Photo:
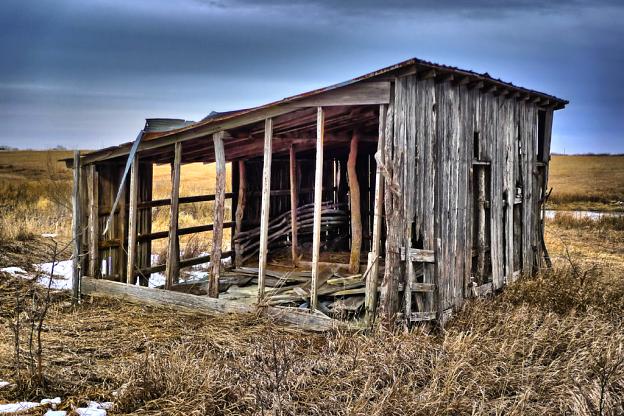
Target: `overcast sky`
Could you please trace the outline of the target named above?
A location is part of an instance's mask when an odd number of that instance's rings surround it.
[[[133,139],[148,117],[170,117],[198,120],[209,113],[253,106],[348,79],[412,57],[478,71],[570,100],[568,108],[555,114],[553,151],[562,152],[624,152],[624,90],[621,78],[624,66],[624,1],[570,1],[512,0],[502,7],[497,0],[462,1],[356,0],[335,1],[325,0],[1,0],[0,13],[0,144],[24,148],[45,148],[58,145],[93,149]]]

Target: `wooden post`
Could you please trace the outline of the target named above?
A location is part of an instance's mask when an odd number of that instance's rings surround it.
[[[350,148],[347,165],[350,202],[351,224],[351,249],[349,265],[349,272],[355,273],[359,272],[362,240],[362,226],[360,202],[360,189],[357,175],[356,166],[359,140],[356,132],[354,132],[351,139]]]
[[[72,283],[73,303],[79,303],[80,287],[80,265],[79,258],[81,251],[81,223],[80,219],[81,211],[79,194],[80,196],[80,172],[81,168],[80,151],[74,151],[73,164],[73,183],[72,202],[73,212],[72,223],[73,245],[72,268]]]
[[[294,145],[291,145],[289,150],[290,162],[290,194],[291,216],[291,253],[293,266],[298,266],[298,227],[297,216],[298,198],[296,154]]]
[[[313,246],[312,257],[312,272],[311,281],[310,304],[311,310],[316,310],[318,305],[318,288],[319,266],[320,243],[321,221],[322,188],[323,172],[323,153],[324,131],[324,111],[322,107],[317,107],[317,130],[316,153],[314,196]]]
[[[98,199],[99,187],[98,173],[95,165],[93,164],[88,166],[88,179],[87,183],[88,193],[88,227],[89,257],[89,265],[88,272],[89,276],[96,278],[100,275],[99,252],[99,203]]]
[[[136,153],[132,162],[130,174],[129,201],[128,237],[128,250],[126,274],[126,283],[131,285],[135,284],[135,277],[137,246],[138,197],[139,170],[140,170],[138,153]]]
[[[166,269],[166,277],[165,288],[169,289],[176,283],[179,277],[179,259],[180,255],[179,250],[178,223],[178,207],[180,176],[180,170],[182,151],[182,143],[176,142],[174,150],[174,160],[171,171],[172,185],[170,211],[170,217],[169,236]]]
[[[384,160],[385,134],[387,110],[387,105],[380,104],[378,149],[375,157],[376,161],[375,191],[374,204],[373,233],[367,268],[370,270],[366,280],[365,307],[365,320],[367,325],[371,325],[374,320],[377,303],[377,294],[379,270],[379,254],[381,243],[381,235],[383,220],[383,207],[384,181],[381,164]]]
[[[272,146],[272,138],[273,120],[268,117],[265,122],[264,153],[262,193],[261,211],[260,234],[258,288],[258,302],[262,301],[264,295],[266,268],[268,249],[268,233],[270,202],[271,176]]]
[[[213,244],[211,256],[211,271],[208,286],[208,295],[214,298],[218,298],[219,292],[219,280],[220,276],[223,232],[224,211],[225,197],[226,175],[226,166],[223,142],[224,131],[213,134],[216,169],[216,179],[214,209],[213,230]]]
[[[235,241],[242,230],[242,223],[244,215],[244,211],[246,202],[246,177],[245,164],[244,160],[239,160],[238,163],[239,180],[238,199],[235,216]],[[242,267],[243,255],[239,241],[235,243],[234,249],[235,253],[235,267]]]
[[[486,249],[487,245],[486,234],[486,214],[485,207],[487,198],[486,193],[486,174],[484,166],[477,166],[478,183],[477,187],[478,197],[478,233],[477,240],[478,246],[477,269],[477,280],[480,285],[484,283],[486,263]]]

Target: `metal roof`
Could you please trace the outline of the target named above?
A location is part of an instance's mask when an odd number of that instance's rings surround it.
[[[189,132],[228,120],[232,120],[245,115],[280,106],[313,96],[317,95],[359,82],[391,75],[399,75],[406,70],[413,68],[418,72],[432,70],[437,74],[458,76],[472,83],[482,82],[486,86],[495,86],[505,90],[510,90],[529,97],[547,101],[555,110],[564,108],[568,101],[548,94],[517,86],[512,83],[493,78],[487,73],[481,73],[426,61],[417,58],[413,58],[363,75],[341,83],[299,94],[253,108],[224,112],[213,112],[199,122],[192,123],[186,122],[181,126],[165,131],[151,132],[144,137],[143,142],[149,142],[150,140],[171,138],[172,143],[178,134]],[[87,162],[99,159],[124,155],[118,153],[130,148],[132,141],[107,148],[90,153],[87,157]]]

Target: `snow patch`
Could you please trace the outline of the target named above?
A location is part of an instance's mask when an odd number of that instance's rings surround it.
[[[0,414],[7,414],[20,412],[28,410],[42,405],[36,402],[20,402],[18,403],[0,404]]]
[[[2,380],[0,380],[0,389],[6,387],[10,385],[10,383]]]
[[[46,416],[67,416],[67,412],[62,410],[49,410],[43,415]]]

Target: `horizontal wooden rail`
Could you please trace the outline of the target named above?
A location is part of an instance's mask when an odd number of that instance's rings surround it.
[[[184,197],[179,197],[178,202],[180,204],[201,202],[214,201],[215,197],[214,193],[209,195],[200,195]],[[171,204],[171,199],[157,199],[159,200],[144,201],[138,203],[138,208],[146,208],[153,207],[166,206]],[[224,198],[232,198],[234,194],[232,193],[226,193]]]
[[[253,314],[260,313],[275,321],[291,325],[304,330],[319,332],[337,329],[348,330],[357,330],[362,328],[354,324],[329,318],[319,313],[313,313],[295,308],[287,308],[270,306],[258,307],[221,299],[133,285],[88,277],[82,277],[80,288],[82,294],[94,296],[114,298],[130,302],[155,306],[173,308],[202,315],[220,313],[249,313]]]
[[[177,233],[178,236],[191,234],[203,232],[208,231],[212,231],[214,226],[213,224],[206,224],[208,225],[193,226],[179,229]],[[147,234],[143,234],[138,236],[138,242],[149,241],[158,239],[167,238],[169,234],[169,231],[160,231]],[[230,228],[235,224],[232,222],[227,222],[223,224],[223,228]]]
[[[207,263],[210,261],[210,255],[205,255],[203,256],[182,260],[178,263],[180,268],[188,267],[200,264]],[[146,275],[147,274],[162,272],[166,269],[166,264],[161,264],[163,265],[158,265],[140,269],[140,274]],[[222,253],[222,258],[226,258],[232,255],[232,251],[227,251]]]

